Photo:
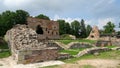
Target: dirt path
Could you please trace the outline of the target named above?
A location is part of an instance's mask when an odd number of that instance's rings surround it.
[[[78,62],[71,64],[66,63],[68,64],[63,63],[65,62],[57,61],[49,61],[40,63],[28,64],[25,65],[21,64],[16,64],[15,61],[12,60],[12,57],[10,57],[8,58],[0,59],[0,68],[37,68],[47,66],[56,65],[60,65],[59,68],[82,68],[82,66],[86,65],[90,65],[95,67],[96,68],[120,68],[120,60],[114,60],[100,59],[92,59],[84,60],[76,61]]]
[[[16,64],[14,60],[12,60],[12,57],[7,58],[1,59],[0,60],[0,68],[37,68],[47,66],[57,65],[66,64],[64,62],[60,61],[49,61],[37,63],[29,64],[23,65],[25,64]]]
[[[113,60],[99,59],[90,59],[88,60],[81,60],[73,64],[65,64],[60,67],[63,68],[82,68],[82,66],[86,65],[90,65],[96,68],[120,68],[120,60]]]

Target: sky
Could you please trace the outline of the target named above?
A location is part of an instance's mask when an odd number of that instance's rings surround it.
[[[95,26],[95,25],[99,27],[99,29],[103,29],[102,28],[106,23],[110,21],[114,23],[116,25],[116,29],[119,30],[118,27],[118,25],[120,21],[120,0],[0,0],[0,13],[1,13],[7,10],[16,11],[14,10],[22,9],[30,13],[31,16],[35,16],[40,14],[44,14],[48,16],[53,20],[63,19],[67,21],[67,22],[71,22],[75,20],[81,21],[81,19],[84,19],[85,20],[85,24],[89,24],[93,26]]]

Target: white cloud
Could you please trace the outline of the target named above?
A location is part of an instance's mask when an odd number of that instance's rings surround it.
[[[115,19],[113,18],[106,18],[104,19],[98,19],[98,23],[97,26],[101,29],[103,29],[103,26],[107,24],[109,21],[114,22],[115,22]]]
[[[54,20],[56,21],[60,19],[64,20],[69,23],[73,22],[75,20],[79,21],[80,22],[81,22],[81,18],[69,18],[71,17],[65,18],[58,16],[60,15],[55,15],[53,19]],[[92,24],[93,20],[85,20],[85,24],[88,24],[86,25],[90,24],[89,25]]]
[[[30,3],[32,0],[4,0],[4,2],[3,2],[6,7],[14,7],[12,8],[17,7],[21,7],[26,5]]]

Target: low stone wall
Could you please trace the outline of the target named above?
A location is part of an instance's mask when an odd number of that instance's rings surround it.
[[[57,59],[68,59],[72,57],[70,54],[66,53],[60,53],[57,55],[59,55]]]
[[[79,52],[77,55],[77,57],[78,57],[88,54],[92,54],[96,53],[103,52],[111,50],[111,49],[104,47],[96,47],[94,48],[89,48]]]
[[[59,50],[65,49],[63,48],[58,44],[53,41],[49,41],[47,47],[55,47]]]
[[[22,64],[34,63],[37,62],[41,62],[49,60],[56,60],[58,56],[58,50],[55,48],[46,48],[48,49],[36,50],[26,50],[18,51],[17,57],[18,57],[17,63],[19,64],[23,63]]]
[[[95,46],[89,43],[87,43],[83,42],[85,43],[81,42],[83,43],[79,42],[73,42],[69,44],[68,43],[69,49],[70,49],[83,48],[89,48]]]
[[[117,46],[120,47],[120,38],[111,38],[111,40],[112,44]]]
[[[102,47],[107,46],[111,46],[112,44],[112,42],[110,41],[105,41],[99,40],[101,41],[97,41],[96,46],[101,46]]]

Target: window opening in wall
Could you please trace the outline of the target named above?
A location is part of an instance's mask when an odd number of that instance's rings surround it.
[[[41,26],[39,24],[36,28],[36,33],[39,34],[43,34],[43,30]]]

